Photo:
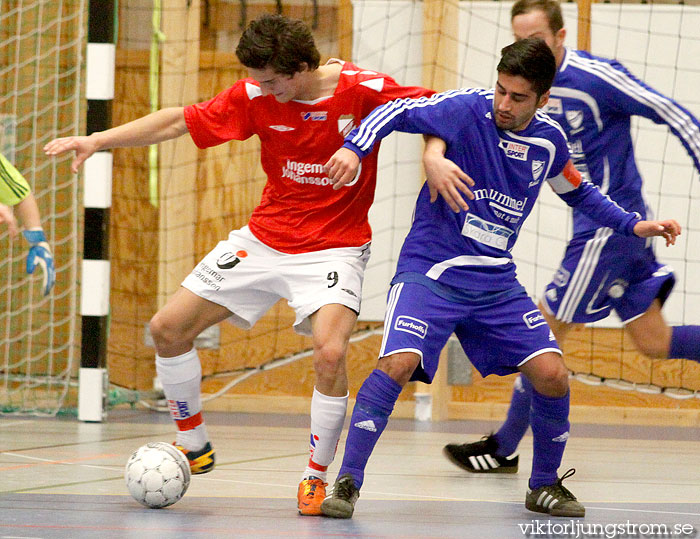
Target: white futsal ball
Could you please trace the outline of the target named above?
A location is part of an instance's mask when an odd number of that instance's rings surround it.
[[[152,442],[138,448],[130,457],[125,468],[125,478],[127,487],[132,497],[145,506],[152,508],[159,508],[166,507],[175,503],[185,494],[190,482],[190,472],[189,463],[185,455],[173,445],[163,442]]]

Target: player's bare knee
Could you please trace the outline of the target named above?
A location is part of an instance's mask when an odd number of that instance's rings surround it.
[[[562,365],[556,364],[546,368],[539,370],[535,379],[531,379],[531,382],[537,392],[543,395],[551,397],[562,397],[566,395],[569,389],[568,376],[568,370]]]
[[[159,312],[152,317],[149,323],[149,328],[157,351],[160,353],[174,349],[186,348],[191,339],[188,339],[187,334],[178,326],[174,324],[166,317]]]
[[[378,369],[384,372],[400,385],[403,387],[409,380],[419,361],[418,356],[412,357],[412,354],[394,354],[380,358],[377,365]]]
[[[314,348],[314,356],[313,363],[316,374],[320,377],[331,378],[335,378],[338,374],[345,371],[344,365],[345,359],[346,347],[333,343],[325,343],[322,345],[316,345]]]

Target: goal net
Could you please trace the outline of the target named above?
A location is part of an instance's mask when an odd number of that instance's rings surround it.
[[[69,159],[56,162],[44,156],[42,147],[54,137],[80,133],[82,112],[79,105],[82,79],[82,54],[85,44],[86,12],[87,0],[2,1],[0,5],[0,150],[27,179],[37,200],[45,232],[54,253],[56,269],[56,284],[49,296],[43,297],[40,268],[29,276],[24,269],[29,244],[21,237],[11,239],[6,228],[0,230],[0,413],[31,413],[52,415],[75,406],[71,383],[77,369],[77,327],[76,300],[79,256],[78,229],[81,205],[76,178],[69,170]]]

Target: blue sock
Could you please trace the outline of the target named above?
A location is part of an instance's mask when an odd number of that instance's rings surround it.
[[[692,325],[684,326],[672,326],[672,334],[669,354],[669,358],[679,358],[690,359],[696,361],[700,361],[700,326]]]
[[[347,472],[351,474],[358,489],[362,486],[364,478],[364,471],[368,460],[380,436],[385,428],[396,401],[402,390],[401,386],[388,375],[382,371],[375,369],[365,381],[358,392],[350,423],[342,465],[338,474],[338,478]]]
[[[521,374],[516,378],[511,401],[506,420],[497,432],[493,435],[498,445],[496,455],[503,457],[507,457],[515,452],[519,443],[525,434],[530,424],[530,411],[533,388],[530,382],[525,376]]]
[[[532,399],[531,414],[530,418],[534,440],[533,445],[533,465],[529,485],[532,490],[548,485],[554,484],[558,478],[557,471],[560,466],[567,440],[569,436],[569,393],[563,397],[547,397],[533,390]]]

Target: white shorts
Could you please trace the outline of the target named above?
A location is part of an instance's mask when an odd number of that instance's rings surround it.
[[[234,314],[229,320],[236,325],[249,330],[280,298],[285,298],[296,314],[294,330],[303,335],[311,335],[311,325],[309,317],[321,307],[328,304],[341,304],[359,313],[364,272],[370,253],[369,243],[360,247],[337,248],[298,254],[288,254],[277,251],[260,242],[246,227],[230,232],[228,239],[220,242],[193,270],[183,281],[182,286],[203,298],[227,308]]]

